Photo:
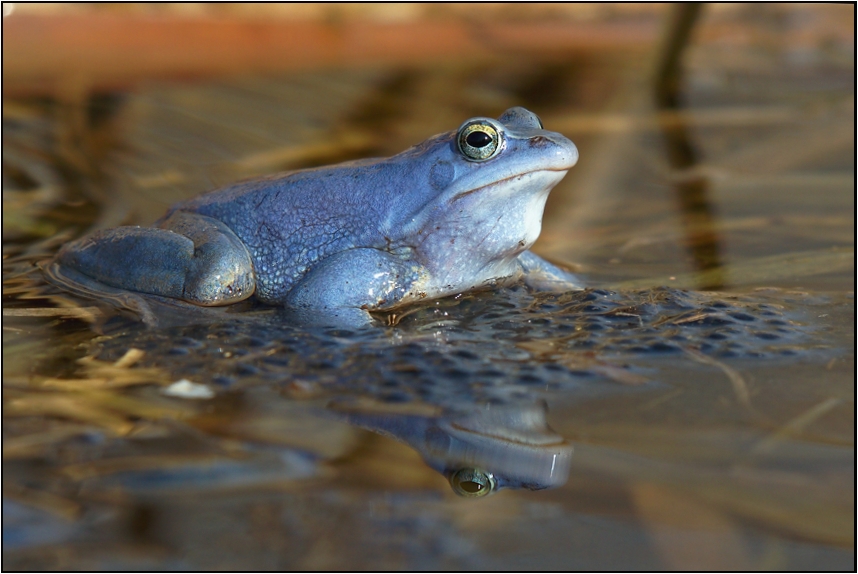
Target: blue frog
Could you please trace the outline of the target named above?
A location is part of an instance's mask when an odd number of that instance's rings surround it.
[[[433,408],[428,406],[403,408],[369,400],[352,398],[333,401],[327,405],[328,413],[342,420],[403,442],[416,450],[428,466],[445,476],[454,492],[463,497],[483,497],[505,488],[537,490],[560,487],[569,479],[573,446],[549,427],[546,420],[547,408],[545,402],[484,405],[454,409]]]
[[[537,115],[517,106],[495,119],[478,117],[467,120],[458,130],[435,136],[397,155],[291,172],[240,182],[176,205],[152,227],[129,226],[100,231],[69,244],[58,253],[54,263],[85,281],[129,291],[176,299],[202,306],[228,305],[253,297],[265,304],[286,306],[331,318],[337,323],[356,325],[371,323],[370,311],[389,311],[410,303],[525,279],[533,287],[579,288],[574,276],[527,251],[540,234],[544,206],[549,192],[578,160],[577,146],[561,134],[545,130]]]

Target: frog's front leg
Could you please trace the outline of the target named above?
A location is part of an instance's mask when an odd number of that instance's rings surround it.
[[[575,275],[556,266],[528,250],[518,255],[518,260],[522,268],[526,285],[534,289],[542,291],[561,291],[580,290],[584,288]]]
[[[420,268],[391,253],[370,248],[355,248],[333,255],[316,266],[289,292],[286,302],[289,307],[325,314],[319,319],[352,326],[367,325],[372,321],[368,311],[390,307],[409,297],[421,275]]]
[[[184,300],[199,305],[209,306],[231,304],[248,298],[255,291],[255,280],[251,258],[245,246],[229,228],[219,221],[195,213],[175,212],[159,223],[159,228],[121,227],[97,232],[64,247],[57,255],[57,262],[103,284],[122,289]]]

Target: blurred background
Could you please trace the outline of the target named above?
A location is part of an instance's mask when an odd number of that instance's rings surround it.
[[[102,211],[101,227],[130,219],[151,222],[176,200],[243,177],[361,157],[392,154],[476,115],[495,115],[515,104],[536,110],[548,127],[571,137],[582,151],[580,162],[549,202],[540,253],[570,263],[591,263],[614,280],[709,271],[690,285],[719,288],[740,280],[726,277],[725,261],[821,247],[851,242],[851,210],[844,210],[853,170],[853,26],[850,6],[732,4],[679,8],[653,4],[560,5],[360,4],[4,4],[4,91],[7,119],[22,113],[21,99],[47,101],[62,137],[55,137],[56,153],[73,171],[96,170],[99,182],[84,186]],[[843,266],[849,257],[827,253],[799,261],[820,266],[808,275]],[[680,218],[650,219],[668,199]],[[636,227],[624,233],[611,220],[634,217]],[[670,269],[637,265],[671,260]],[[831,209],[798,207],[810,199]]]
[[[12,569],[229,568],[839,569],[854,568],[854,416],[855,16],[852,4],[453,4],[7,3],[3,3],[3,194],[4,566]],[[527,107],[578,145],[581,161],[551,194],[536,252],[581,274],[588,285],[624,291],[668,287],[763,297],[785,314],[803,305],[811,319],[793,324],[826,340],[797,345],[795,362],[677,358],[655,362],[624,354],[615,363],[634,372],[583,394],[547,394],[550,426],[575,445],[570,482],[553,492],[506,492],[468,507],[402,443],[343,425],[321,424],[303,411],[301,385],[282,395],[246,390],[209,404],[165,398],[149,388],[174,381],[156,362],[93,363],[99,308],[46,288],[31,267],[67,241],[96,228],[153,222],[173,203],[238,179],[364,157],[391,155],[475,116],[496,116],[515,104]],[[168,500],[132,486],[165,480],[163,470],[193,468],[213,450],[254,464],[202,488],[186,476]],[[288,473],[254,465],[258,441],[316,453],[318,473],[289,458]],[[519,345],[537,358],[533,341]]]

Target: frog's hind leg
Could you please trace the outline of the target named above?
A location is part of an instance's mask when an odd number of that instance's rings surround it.
[[[205,306],[231,304],[245,299],[254,293],[255,282],[251,258],[245,246],[231,230],[219,221],[193,213],[175,212],[160,223],[160,228],[123,227],[96,232],[63,248],[57,256],[57,262],[99,282],[117,288],[178,299]]]

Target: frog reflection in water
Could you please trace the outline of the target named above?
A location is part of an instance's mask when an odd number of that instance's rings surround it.
[[[464,412],[419,415],[386,411],[382,405],[367,407],[358,402],[333,402],[327,409],[351,424],[400,440],[415,449],[429,466],[445,476],[456,494],[466,497],[481,497],[505,488],[537,490],[562,486],[568,479],[573,447],[548,427],[545,417],[547,408],[544,403],[475,406]]]
[[[443,133],[390,158],[363,160],[241,182],[174,206],[154,227],[123,227],[101,231],[65,246],[56,257],[53,277],[97,291],[104,286],[183,301],[203,306],[229,305],[253,296],[260,302],[305,310],[342,324],[359,325],[372,322],[368,311],[386,311],[424,298],[436,298],[523,279],[533,288],[578,289],[575,277],[527,251],[538,237],[547,195],[579,158],[575,144],[560,134],[545,130],[538,116],[519,106],[508,110],[497,119],[472,118],[454,132]]]

